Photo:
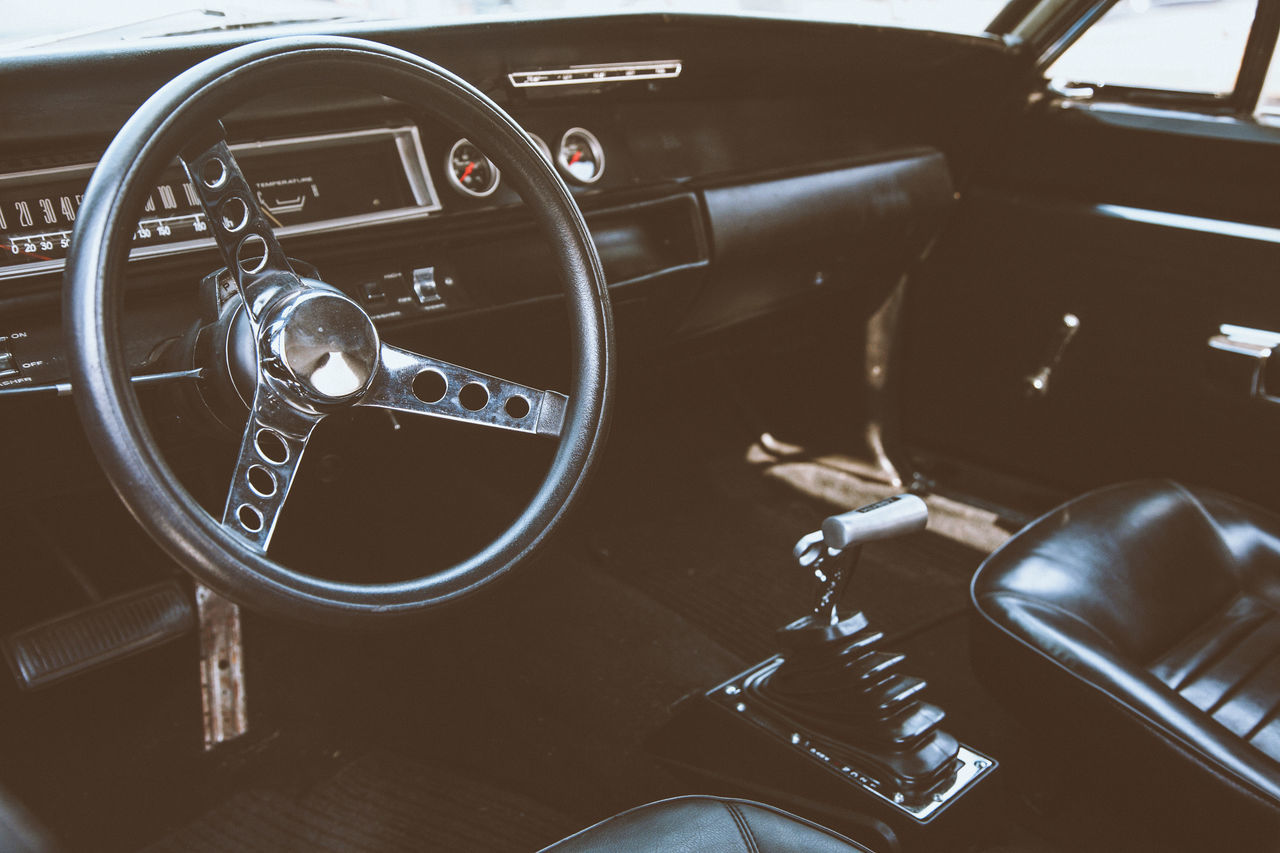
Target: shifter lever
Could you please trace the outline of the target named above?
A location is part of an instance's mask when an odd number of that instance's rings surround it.
[[[825,519],[820,529],[800,538],[793,550],[793,555],[802,567],[810,569],[818,582],[812,618],[817,624],[834,626],[839,623],[838,603],[857,563],[861,545],[866,542],[893,537],[925,529],[928,519],[928,507],[919,496],[904,494],[893,497]]]
[[[996,764],[965,746],[941,728],[946,712],[922,697],[926,682],[903,672],[904,655],[882,648],[884,637],[859,609],[847,609],[842,619],[837,606],[854,570],[862,544],[924,530],[929,516],[923,499],[905,493],[824,520],[820,528],[798,540],[792,554],[817,582],[813,610],[777,631],[778,653],[705,694],[715,704],[764,732],[784,749],[808,762],[818,762],[852,785],[913,818],[918,829]],[[717,739],[725,718],[718,716],[688,733],[702,750],[704,741]],[[760,784],[777,786],[777,766],[770,751],[768,762],[761,764]],[[734,762],[740,761],[740,740],[721,741],[734,750]],[[693,744],[680,741],[685,751]],[[903,824],[890,822],[896,831]]]
[[[882,792],[893,792],[894,802],[922,804],[951,783],[957,770],[958,742],[939,728],[945,712],[919,698],[925,681],[898,672],[904,656],[879,649],[883,635],[872,628],[863,612],[854,611],[841,618],[837,607],[864,543],[924,530],[929,516],[926,503],[917,496],[903,494],[826,519],[820,529],[801,538],[792,552],[801,566],[811,571],[818,583],[812,613],[782,628],[777,634],[782,653],[778,660],[744,679],[745,690],[765,713],[823,739],[826,751],[876,781]]]

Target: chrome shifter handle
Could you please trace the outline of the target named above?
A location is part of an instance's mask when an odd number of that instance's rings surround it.
[[[825,519],[820,529],[800,538],[792,552],[801,566],[811,571],[817,583],[812,619],[820,625],[835,625],[839,623],[838,604],[856,565],[862,543],[924,530],[928,520],[927,504],[916,495],[902,494]]]
[[[822,524],[821,529],[826,546],[831,549],[842,550],[870,541],[898,536],[925,529],[928,519],[928,509],[924,500],[913,494],[902,494],[838,515],[827,518]]]

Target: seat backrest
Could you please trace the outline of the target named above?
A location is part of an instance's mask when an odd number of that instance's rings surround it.
[[[1241,587],[1235,560],[1201,503],[1183,488],[1160,480],[1114,486],[1060,507],[1027,528],[990,557],[974,580],[973,595],[979,608],[998,606],[1001,599],[1020,608],[1031,608],[1065,634],[1141,665],[1154,659],[1192,629],[1232,602]]]
[[[1045,515],[992,554],[975,575],[971,590],[979,618],[975,631],[974,668],[989,687],[1012,705],[1020,705],[1055,730],[1078,732],[1115,753],[1129,751],[1131,767],[1156,763],[1166,769],[1193,764],[1201,781],[1212,780],[1233,799],[1262,807],[1269,822],[1280,812],[1280,766],[1268,751],[1252,747],[1241,726],[1230,727],[1177,690],[1200,666],[1193,661],[1210,657],[1220,634],[1230,647],[1233,628],[1274,619],[1280,575],[1280,518],[1225,496],[1191,490],[1167,481],[1145,481],[1096,490]],[[1275,707],[1270,684],[1241,696]],[[1241,659],[1247,665],[1257,657],[1248,649]]]

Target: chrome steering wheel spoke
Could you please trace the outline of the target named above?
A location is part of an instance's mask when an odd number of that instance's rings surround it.
[[[262,552],[266,551],[311,434],[324,415],[303,411],[287,402],[266,382],[260,382],[243,438],[222,519],[222,526],[247,540]]]
[[[281,293],[299,286],[301,281],[275,237],[271,225],[227,144],[219,122],[211,144],[208,137],[183,152],[180,159],[199,198],[209,229],[217,244],[226,267],[233,273],[255,329],[262,318],[263,312]]]
[[[540,390],[411,352],[383,343],[381,347],[380,362],[369,390],[357,404],[478,424],[532,434],[558,437],[562,431],[569,397],[554,391]]]

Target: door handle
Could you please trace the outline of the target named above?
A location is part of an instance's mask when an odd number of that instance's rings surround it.
[[[1068,346],[1080,328],[1080,320],[1076,314],[1068,312],[1063,315],[1047,350],[1041,367],[1023,378],[1024,392],[1028,398],[1043,398],[1048,395],[1050,382],[1053,372],[1062,360]]]
[[[1060,79],[1056,79],[1046,82],[1046,88],[1050,93],[1073,100],[1080,100],[1092,98],[1096,93],[1097,88],[1094,84],[1081,83]]]
[[[1249,397],[1272,403],[1280,403],[1280,398],[1267,390],[1268,369],[1273,351],[1280,347],[1280,333],[1232,324],[1221,324],[1218,333],[1208,338],[1210,373],[1219,384]]]

